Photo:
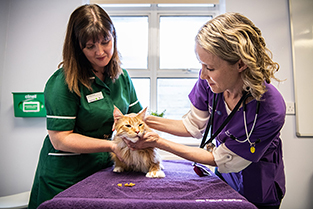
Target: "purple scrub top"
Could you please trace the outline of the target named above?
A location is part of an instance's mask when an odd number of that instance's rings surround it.
[[[222,173],[223,177],[228,184],[254,204],[271,206],[279,205],[282,198],[285,193],[285,178],[282,151],[282,142],[280,138],[280,131],[284,124],[286,109],[284,99],[277,89],[273,85],[265,83],[267,91],[263,95],[261,99],[259,112],[254,130],[250,137],[251,144],[258,141],[260,142],[255,144],[255,150],[252,154],[250,143],[247,141],[243,143],[237,142],[234,138],[240,141],[244,141],[247,137],[246,136],[243,115],[243,108],[239,109],[230,121],[216,138],[217,146],[224,142],[228,149],[247,160],[253,161],[247,168],[237,173]],[[212,102],[213,94],[206,80],[203,80],[199,78],[189,95],[190,102],[198,109],[204,111],[212,112]],[[217,102],[213,125],[213,133],[216,131],[227,117],[223,94],[221,93]],[[248,132],[250,132],[255,117],[257,101],[253,100],[246,105],[246,115]]]

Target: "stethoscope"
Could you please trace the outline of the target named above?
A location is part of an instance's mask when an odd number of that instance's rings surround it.
[[[253,96],[249,93],[245,91],[243,95],[236,105],[235,107],[222,124],[212,136],[213,125],[214,115],[216,109],[216,105],[219,97],[219,94],[214,94],[212,100],[212,111],[210,115],[210,118],[200,145],[200,148],[203,148],[206,144],[211,143],[213,139],[217,136],[228,123],[234,115],[238,110],[242,103],[243,105],[243,116],[246,139],[241,141],[232,135],[228,134],[229,137],[235,140],[240,143],[243,143],[248,142],[250,145],[250,152],[253,153],[255,152],[255,145],[260,142],[260,139],[259,139],[252,143],[250,140],[251,135],[254,131],[259,112],[260,106],[260,101],[257,101],[256,111],[252,127],[250,131],[248,131],[248,129],[246,117],[246,99],[251,96]],[[209,140],[205,142],[206,139],[209,131],[210,128],[211,130],[210,138]]]
[[[250,152],[253,154],[255,151],[255,144],[259,143],[261,139],[259,139],[252,143],[250,140],[250,137],[253,132],[254,131],[259,112],[260,102],[261,101],[257,101],[256,112],[251,130],[250,129],[250,133],[248,130],[246,118],[246,99],[251,96],[253,96],[251,94],[245,91],[243,95],[236,105],[235,107],[222,124],[212,136],[213,125],[214,115],[216,108],[217,103],[219,96],[219,94],[214,94],[212,100],[212,109],[207,127],[206,128],[201,144],[200,143],[200,148],[202,148],[206,145],[212,142],[216,137],[228,123],[234,115],[238,110],[242,103],[243,105],[243,116],[246,138],[246,139],[241,141],[239,140],[235,137],[227,132],[226,133],[230,138],[240,143],[244,143],[248,141],[250,145]],[[200,177],[210,175],[210,172],[207,171],[205,167],[195,162],[193,163],[194,169],[194,170]],[[211,129],[210,135],[210,139],[209,140],[205,142],[206,139],[210,129]]]
[[[237,138],[232,135],[231,134],[231,138],[235,140],[240,143],[244,143],[248,141],[248,142],[250,145],[250,152],[253,153],[255,152],[255,144],[259,143],[260,141],[260,139],[259,139],[252,143],[250,140],[250,137],[255,127],[259,112],[260,102],[261,101],[257,101],[256,111],[252,127],[249,133],[248,130],[246,119],[246,104],[244,100],[243,105],[243,115],[244,125],[245,129],[246,139],[241,141],[237,139]]]

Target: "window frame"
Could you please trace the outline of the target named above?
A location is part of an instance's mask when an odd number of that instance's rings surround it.
[[[157,80],[160,78],[198,78],[198,74],[201,67],[199,63],[199,68],[195,69],[182,68],[176,69],[160,69],[160,17],[163,16],[210,16],[213,18],[220,13],[219,5],[215,3],[214,7],[179,7],[179,5],[176,7],[158,7],[157,4],[151,4],[150,7],[124,7],[120,6],[116,7],[107,6],[102,4],[100,6],[106,10],[111,17],[118,16],[148,16],[148,48],[147,69],[126,69],[132,78],[150,78],[150,105],[149,109],[153,111],[157,111],[157,97],[158,99]]]

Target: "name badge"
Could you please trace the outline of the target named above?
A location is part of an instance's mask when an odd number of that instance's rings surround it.
[[[94,93],[86,96],[88,103],[89,103],[100,100],[104,98],[102,92],[96,92],[98,93]]]

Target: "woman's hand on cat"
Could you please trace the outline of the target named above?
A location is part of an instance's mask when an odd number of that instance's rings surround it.
[[[118,148],[116,143],[112,143],[112,147],[111,148],[112,152],[116,155],[121,162],[123,162],[123,159],[119,149]]]
[[[154,147],[156,142],[159,140],[159,136],[156,132],[150,131],[148,132],[146,132],[140,141],[144,141],[147,145],[151,145],[148,147]]]
[[[132,150],[138,150],[147,148],[151,147],[155,147],[155,143],[159,140],[159,135],[157,133],[150,131],[152,132],[146,132],[143,137],[139,139],[136,143],[134,143],[126,139],[124,139],[124,140],[128,147]]]
[[[135,143],[134,143],[129,140],[128,140],[124,137],[122,137],[123,140],[126,144],[131,150],[136,150],[136,146],[138,141]]]

